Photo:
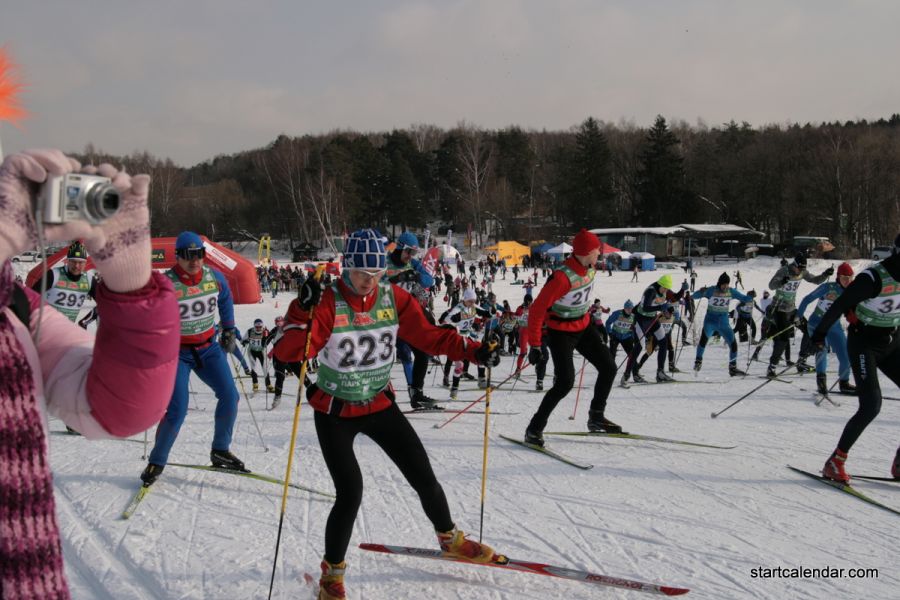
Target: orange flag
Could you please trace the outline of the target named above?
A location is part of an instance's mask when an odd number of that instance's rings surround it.
[[[28,115],[22,107],[17,96],[23,86],[18,76],[16,67],[9,57],[5,48],[0,48],[0,121],[6,121],[16,124]]]

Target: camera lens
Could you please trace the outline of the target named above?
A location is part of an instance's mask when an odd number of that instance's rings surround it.
[[[118,211],[120,204],[120,196],[118,190],[112,185],[108,183],[102,183],[92,186],[85,194],[85,212],[94,223],[99,223],[111,217]]]

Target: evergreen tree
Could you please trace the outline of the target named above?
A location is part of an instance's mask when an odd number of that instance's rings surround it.
[[[611,157],[608,143],[600,128],[599,122],[593,118],[589,118],[583,122],[576,135],[574,148],[556,155],[560,162],[559,185],[559,199],[562,205],[563,215],[567,223],[576,226],[596,227],[607,220],[613,204]]]
[[[641,226],[658,226],[689,222],[696,213],[696,202],[685,188],[685,177],[682,157],[679,151],[679,141],[669,129],[663,116],[657,116],[654,124],[647,136],[644,147],[640,155],[641,163],[638,174],[638,190],[640,195],[637,216]]]

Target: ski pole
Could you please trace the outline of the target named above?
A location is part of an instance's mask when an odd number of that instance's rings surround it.
[[[786,332],[795,327],[796,327],[796,323],[791,323],[790,325],[772,335],[767,337],[759,342],[756,346],[763,346],[767,342]],[[747,363],[747,367],[748,369],[752,360],[752,354]]]
[[[483,451],[482,477],[481,486],[480,519],[479,532],[479,542],[482,542],[486,488],[487,456],[491,394],[491,382],[492,368],[489,363],[486,370],[486,379],[487,385],[485,397],[485,415],[484,428]],[[488,342],[490,351],[494,350],[497,344],[496,341]]]
[[[195,409],[193,410],[201,410],[198,404],[197,405],[196,393],[193,389],[190,373],[189,375],[189,392],[193,400],[194,404],[193,408]]]
[[[435,424],[433,428],[438,429],[442,428],[452,422],[461,415],[483,400],[487,396],[487,392],[472,402],[449,419],[439,424]],[[518,374],[519,374],[530,366],[530,363],[526,363],[522,368],[509,375],[509,376],[494,387],[499,388]],[[490,389],[491,385],[487,388]]]
[[[269,450],[265,442],[251,405],[250,399],[247,393],[242,379],[238,379],[239,384],[241,391],[249,410],[260,440],[264,448],[264,452],[268,452]],[[232,364],[236,367],[235,361],[232,354]]]
[[[144,432],[143,447],[143,451],[142,460],[146,460],[147,459],[148,437],[148,432],[145,428]]]
[[[578,384],[578,388],[576,392],[576,398],[574,407],[573,412],[571,416],[569,416],[569,420],[574,420],[575,418],[579,401],[583,378],[584,371],[586,363],[586,358],[583,358],[583,362],[580,371],[579,379]]]
[[[711,418],[715,418],[754,393],[789,370],[792,366],[787,366],[774,377],[768,379],[758,386],[721,410],[721,411],[711,413]]]
[[[283,526],[287,503],[293,459],[298,428],[301,403],[308,364],[308,356],[311,344],[312,330],[316,305],[310,309],[309,317],[306,330],[307,334],[304,351],[303,360],[300,371],[296,404],[294,412],[287,464],[284,480],[282,499],[273,565],[268,594],[269,600],[271,600]],[[320,264],[313,275],[316,281],[320,281],[324,272],[324,265]]]

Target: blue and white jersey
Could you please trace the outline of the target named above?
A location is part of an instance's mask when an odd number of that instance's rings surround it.
[[[834,302],[842,293],[844,289],[837,281],[832,281],[821,284],[814,290],[803,298],[797,310],[797,314],[802,316],[810,303],[816,300],[818,300],[811,319],[821,319]]]
[[[717,286],[713,286],[695,292],[692,296],[696,301],[705,297],[708,301],[707,318],[717,318],[728,314],[731,300],[736,299],[743,303],[745,302],[752,301],[752,297],[740,292],[735,288],[730,287],[723,291]]]
[[[616,339],[623,340],[634,337],[634,327],[635,317],[633,311],[630,316],[620,309],[611,313],[606,323],[607,332]]]

